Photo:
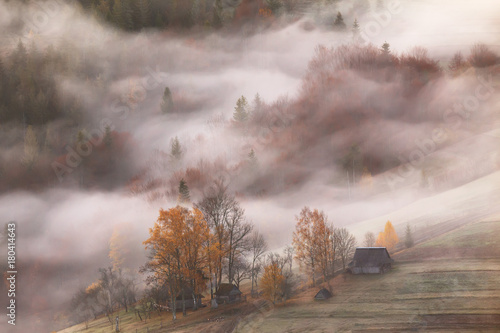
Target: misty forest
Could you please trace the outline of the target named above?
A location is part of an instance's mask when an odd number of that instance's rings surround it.
[[[497,332],[500,328],[500,4],[486,0],[27,0],[0,0],[0,190],[2,294],[2,332],[407,332]]]

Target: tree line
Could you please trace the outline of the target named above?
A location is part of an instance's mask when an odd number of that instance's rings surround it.
[[[127,312],[132,305],[139,319],[146,320],[156,308],[159,312],[167,306],[172,312],[173,320],[177,318],[177,303],[181,302],[183,315],[186,315],[186,299],[194,300],[193,309],[199,309],[198,294],[209,293],[211,301],[215,299],[215,295],[222,283],[230,283],[239,288],[244,280],[251,280],[251,296],[256,297],[262,296],[274,303],[283,302],[292,297],[298,281],[293,272],[293,261],[298,262],[300,271],[309,279],[305,283],[313,286],[321,282],[326,282],[337,274],[345,272],[357,246],[356,238],[344,227],[334,227],[323,211],[305,206],[296,217],[292,244],[285,247],[281,253],[269,252],[265,235],[257,230],[253,224],[246,219],[244,209],[222,180],[216,180],[197,202],[192,203],[187,183],[182,179],[179,183],[177,205],[168,209],[160,209],[157,220],[149,231],[149,237],[143,243],[149,252],[148,259],[139,271],[145,275],[147,287],[142,293],[142,297],[137,298],[136,280],[132,275],[122,273],[123,256],[114,234],[110,242],[110,257],[113,263],[111,267],[99,269],[100,278],[89,286],[80,290],[73,298],[72,309],[78,314],[78,318],[86,322],[94,316],[105,314],[112,323],[113,312],[123,307]],[[392,253],[399,241],[392,224],[389,220],[376,239],[370,231],[365,236],[364,246],[384,246]],[[414,245],[412,229],[407,225],[405,236],[406,248]]]

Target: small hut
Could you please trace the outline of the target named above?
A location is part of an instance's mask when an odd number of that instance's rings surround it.
[[[182,295],[184,292],[184,298],[185,308],[187,309],[194,308],[195,301],[197,306],[198,307],[202,307],[202,303],[201,299],[205,297],[200,294],[194,295],[193,291],[190,287],[185,287],[182,293],[180,291],[176,298],[176,308],[177,310],[181,310],[183,305],[182,302]],[[172,308],[173,304],[170,303],[172,302],[168,302],[169,307]]]
[[[348,265],[347,271],[354,274],[382,274],[387,271],[391,269],[394,260],[390,258],[390,255],[385,247],[357,247],[353,259]]]
[[[241,297],[242,293],[235,285],[228,283],[221,283],[218,289],[215,293],[216,299],[218,304],[224,303],[228,303],[237,302],[241,300]]]
[[[317,300],[325,300],[331,298],[332,296],[331,292],[325,288],[324,288],[320,290],[319,290],[317,294],[315,295],[314,299]]]

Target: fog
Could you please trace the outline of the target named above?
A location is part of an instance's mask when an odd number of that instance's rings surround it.
[[[161,179],[160,186],[131,191],[129,182],[122,182],[107,190],[98,186],[78,187],[75,172],[54,180],[49,186],[32,190],[13,189],[0,195],[0,214],[4,220],[18,222],[19,300],[20,305],[19,326],[27,329],[40,320],[45,330],[57,328],[53,313],[65,308],[77,288],[89,285],[98,277],[98,268],[109,266],[109,240],[114,230],[120,230],[127,244],[126,266],[133,271],[143,265],[147,254],[142,244],[158,215],[158,209],[174,207],[176,197],[172,192],[185,169],[202,165],[212,171],[219,162],[224,166],[211,175],[223,177],[246,211],[246,216],[267,238],[273,250],[291,243],[295,217],[303,206],[322,209],[336,226],[346,226],[355,234],[360,246],[365,231],[380,232],[386,220],[391,220],[399,232],[410,221],[420,228],[431,227],[440,222],[488,215],[497,211],[498,175],[500,160],[497,153],[500,137],[493,132],[498,126],[499,95],[494,93],[466,120],[455,116],[453,126],[443,120],[442,112],[481,85],[473,69],[461,77],[437,79],[422,89],[409,110],[408,101],[400,95],[390,95],[391,84],[365,78],[347,70],[340,88],[360,93],[356,97],[345,95],[347,99],[380,111],[368,121],[344,124],[327,134],[314,133],[314,127],[305,128],[317,141],[309,146],[286,145],[285,136],[296,132],[287,128],[253,136],[236,133],[230,122],[238,98],[245,95],[251,104],[257,92],[271,109],[280,99],[289,108],[302,98],[309,62],[315,57],[318,44],[330,47],[352,43],[351,33],[334,32],[320,23],[326,13],[336,13],[334,8],[319,12],[313,9],[299,20],[255,33],[225,31],[160,32],[150,29],[139,33],[125,33],[91,19],[80,8],[57,5],[41,23],[33,23],[34,16],[44,5],[25,5],[12,2],[0,2],[0,53],[7,54],[15,49],[19,40],[43,50],[52,44],[56,52],[64,52],[85,75],[55,72],[58,90],[65,96],[77,96],[84,111],[84,130],[102,129],[103,118],[115,131],[130,133],[129,158],[120,161],[127,175],[143,175],[142,179]],[[357,16],[366,43],[379,47],[387,40],[394,54],[409,53],[414,46],[422,46],[445,67],[453,54],[460,50],[465,56],[474,43],[482,42],[498,53],[500,49],[500,5],[487,1],[450,1],[402,1],[394,12],[372,10]],[[395,162],[372,174],[373,185],[368,190],[346,178],[346,171],[331,161],[344,154],[353,143],[359,143],[361,150],[374,159],[390,156]],[[23,148],[22,141],[10,144],[9,138],[22,138],[22,128],[2,124],[0,151],[4,160],[17,159]],[[427,142],[438,128],[444,128],[448,139],[425,154],[423,162],[414,167],[409,161],[419,142]],[[184,149],[181,165],[175,165],[158,152],[170,153],[171,139],[177,135]],[[160,102],[166,85],[170,88],[179,113],[161,115]],[[255,149],[259,165],[257,174],[244,175],[239,166],[251,150]],[[356,11],[351,2],[342,1],[340,7],[350,28]],[[201,198],[205,184],[191,189],[193,202]],[[278,114],[279,121],[293,122],[296,115]],[[71,144],[74,136],[62,133],[62,146]],[[296,172],[299,179],[291,184],[281,178]],[[340,97],[333,94],[322,98],[325,105]],[[335,116],[347,116],[351,109],[335,110]],[[55,121],[47,126],[57,132],[63,125]],[[422,186],[422,170],[431,185]],[[402,119],[394,117],[410,111],[412,115]],[[362,30],[377,26],[375,31]]]

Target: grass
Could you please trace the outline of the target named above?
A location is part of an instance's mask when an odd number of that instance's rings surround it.
[[[497,253],[500,249],[500,220],[470,224],[395,255],[396,266],[390,273],[383,275],[366,275],[352,276],[345,281],[339,276],[331,282],[334,292],[334,298],[321,303],[313,301],[310,295],[291,305],[277,308],[259,322],[247,326],[245,322],[238,326],[237,332],[348,332],[368,332],[407,331],[423,330],[435,332],[466,332],[471,331],[496,332],[500,330],[500,286],[500,257],[492,257],[490,253]],[[456,259],[459,253],[467,254],[466,258]],[[436,248],[441,250],[440,256],[435,256]],[[475,251],[462,251],[473,247]]]
[[[132,313],[126,314],[122,311],[122,332],[154,332],[305,332],[393,332],[415,331],[450,332],[500,332],[500,235],[500,220],[469,224],[394,255],[396,264],[388,274],[379,275],[338,276],[330,282],[334,296],[330,300],[320,302],[312,300],[319,287],[307,289],[295,296],[284,305],[272,305],[263,301],[250,301],[234,305],[222,306],[215,310],[204,308],[194,312],[189,312],[187,317],[179,316],[177,322],[171,322],[171,313],[153,314],[151,320],[146,323],[139,321]],[[64,333],[88,332],[95,333],[114,332],[106,318],[101,318],[90,323],[90,327],[87,331],[82,324],[60,331]],[[216,318],[224,318],[220,321],[210,320]]]

